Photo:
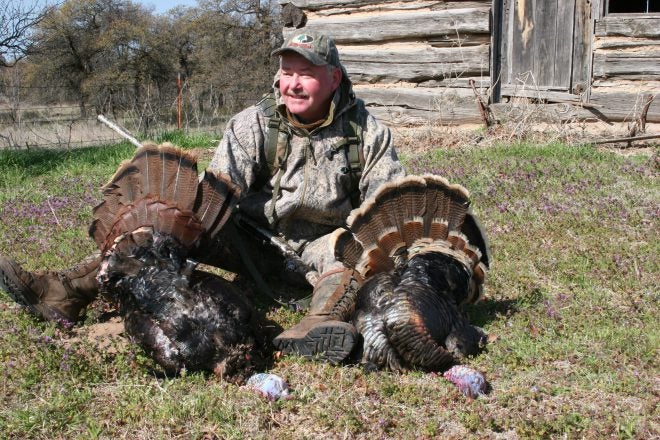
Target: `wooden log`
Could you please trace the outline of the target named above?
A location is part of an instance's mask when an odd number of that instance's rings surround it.
[[[422,123],[445,124],[478,123],[481,119],[478,106],[475,101],[472,89],[434,88],[389,88],[363,87],[355,86],[356,96],[364,100],[368,107],[377,117],[382,116],[386,122],[396,124],[418,124]]]
[[[562,91],[544,90],[540,88],[529,87],[523,86],[519,87],[508,85],[503,85],[501,89],[501,95],[504,97],[516,98],[514,97],[526,98],[551,102],[559,102],[557,101],[580,103],[584,98],[580,95],[572,94],[567,91]]]
[[[640,49],[644,50],[658,46],[660,46],[660,40],[635,38],[613,37],[602,37],[595,40],[594,46],[595,50],[604,49]]]
[[[311,11],[331,10],[338,8],[349,8],[353,9],[367,6],[386,7],[390,4],[396,4],[399,9],[426,7],[433,9],[454,9],[479,6],[490,5],[491,1],[487,0],[475,1],[444,1],[440,0],[418,1],[384,0],[288,0],[280,0],[278,4],[283,5],[287,3],[291,3],[300,8]]]
[[[472,90],[468,88],[464,89],[444,88],[428,88],[414,87],[410,88],[392,87],[375,87],[355,86],[354,90],[357,96],[365,101],[365,103],[382,106],[400,106],[413,109],[436,111],[439,107],[451,104],[463,104],[468,102],[478,116],[478,108],[474,103],[474,94]]]
[[[490,35],[484,34],[469,34],[451,35],[447,34],[440,36],[432,37],[427,40],[428,44],[434,47],[462,47],[478,45],[491,45],[491,39]]]
[[[372,5],[380,3],[397,3],[401,0],[326,0],[279,0],[278,4],[283,5],[287,3],[291,3],[300,8],[305,10],[314,11],[322,9],[326,9],[344,7],[351,7],[355,8],[367,5]]]
[[[465,76],[477,76],[488,75],[489,62],[487,46],[481,46],[446,48],[439,48],[408,45],[403,47],[391,48],[365,47],[355,47],[345,46],[340,48],[340,58],[354,82],[365,82],[372,83],[376,82],[393,83],[401,81],[418,82],[430,80],[440,80]]]
[[[568,103],[556,104],[536,104],[519,100],[514,100],[509,103],[503,103],[491,104],[490,107],[497,120],[503,121],[510,120],[519,120],[526,116],[530,122],[536,121],[543,122],[562,122],[576,120],[599,120],[607,122],[624,121],[633,121],[640,108],[644,105],[643,99],[643,93],[610,92],[606,93],[597,90],[592,92],[589,104],[589,108],[583,107],[578,104],[572,105]],[[646,122],[660,122],[660,100],[654,100],[649,107]]]
[[[483,65],[483,70],[461,63],[428,65],[400,64],[380,64],[358,63],[345,62],[344,64],[350,76],[355,83],[367,83],[372,84],[376,83],[393,84],[403,81],[415,83],[424,83],[431,80],[435,80],[445,83],[452,79],[460,77],[464,75],[469,76],[482,74],[488,75],[488,65]]]
[[[482,89],[487,89],[491,87],[490,76],[461,76],[459,77],[452,77],[435,80],[424,81],[419,83],[415,83],[417,87],[421,87],[436,88],[440,87],[463,88],[470,88],[470,81],[474,81],[477,88]]]
[[[642,90],[637,90],[628,92],[622,91],[604,92],[596,89],[591,92],[590,103],[603,106],[598,109],[609,118],[616,121],[632,121],[638,113],[639,109],[644,105],[644,95],[649,92]],[[660,122],[660,100],[654,100],[651,104],[647,114],[646,122]]]
[[[650,48],[649,50],[643,51],[598,51],[594,53],[593,64],[593,76],[605,78],[622,75],[629,76],[633,75],[645,78],[648,80],[660,79],[660,49]]]
[[[367,14],[356,16],[348,16],[321,18],[308,17],[307,25],[302,29],[308,29],[324,33],[333,37],[338,44],[347,44],[354,43],[365,44],[396,40],[407,40],[451,37],[464,34],[477,33],[487,34],[489,30],[489,7],[472,8],[423,12],[404,12],[393,14]],[[294,30],[284,28],[284,39],[289,38]]]
[[[414,125],[454,125],[474,123],[480,123],[480,118],[477,110],[473,110],[467,107],[454,107],[437,111],[431,111],[411,109],[395,106],[387,107],[368,107],[368,110],[377,118],[386,124],[391,126]]]
[[[519,102],[514,102],[510,103],[494,103],[489,106],[496,120],[502,123],[511,122],[519,122],[524,121],[528,123],[555,123],[580,120],[587,121],[608,120],[608,118],[600,114],[598,110],[594,109],[588,109],[566,103],[558,104],[539,104]]]
[[[484,6],[488,2],[479,1],[469,2],[471,1],[461,2],[440,2],[433,0],[421,0],[423,1],[386,3],[387,2],[375,2],[374,4],[346,6],[347,7],[336,7],[311,10],[307,9],[312,16],[319,17],[360,13],[402,11],[425,10],[423,11],[479,7]]]
[[[595,26],[595,36],[617,36],[636,37],[640,38],[647,37],[660,37],[660,17],[633,17],[607,16],[597,22]]]
[[[418,44],[405,44],[407,45],[387,46],[339,46],[340,57],[342,61],[373,63],[418,64],[457,63],[462,62],[468,65],[481,66],[488,63],[489,50],[487,46],[478,46],[443,48],[430,47]]]
[[[607,89],[611,89],[634,90],[644,90],[651,93],[660,93],[660,81],[657,80],[653,81],[637,81],[612,79],[601,79],[595,78],[592,85],[593,89],[599,89],[602,91],[606,91]]]

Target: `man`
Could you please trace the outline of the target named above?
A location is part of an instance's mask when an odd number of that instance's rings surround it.
[[[332,362],[342,362],[351,352],[357,338],[356,328],[347,323],[346,296],[355,290],[358,281],[335,258],[329,243],[329,235],[344,223],[351,210],[384,183],[405,175],[396,155],[389,130],[368,113],[362,101],[355,98],[349,78],[339,59],[335,43],[325,35],[310,32],[296,35],[272,54],[280,56],[280,66],[274,86],[276,108],[271,111],[263,102],[242,111],[230,120],[209,168],[229,175],[241,189],[243,195],[234,217],[242,216],[282,237],[311,271],[318,273],[317,277],[308,277],[314,284],[309,314],[298,324],[275,338],[274,344],[283,351],[308,356],[318,355]],[[94,256],[73,268],[62,272],[28,273],[11,260],[0,258],[0,282],[9,295],[33,313],[49,320],[65,319],[73,322],[98,293],[98,287],[95,276],[100,257]],[[196,253],[194,257],[205,263],[243,272],[248,265],[261,272],[281,270],[257,240],[231,225],[222,231],[219,238]]]

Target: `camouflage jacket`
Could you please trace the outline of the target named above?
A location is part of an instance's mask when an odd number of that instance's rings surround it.
[[[345,76],[333,99],[333,113],[324,124],[310,132],[292,126],[285,115],[285,108],[277,92],[278,110],[289,134],[289,151],[280,182],[281,193],[275,203],[274,216],[269,215],[275,176],[261,188],[254,188],[261,168],[266,166],[263,150],[268,133],[267,119],[262,108],[256,104],[239,113],[228,122],[223,138],[216,150],[209,169],[226,173],[242,188],[242,197],[239,203],[240,212],[269,227],[272,231],[282,234],[293,248],[299,251],[309,242],[328,234],[344,223],[352,208],[350,199],[351,177],[345,171],[350,165],[345,154],[325,154],[335,145],[344,139],[345,118],[351,106],[358,106],[358,111],[348,113],[357,115],[362,124],[363,152],[365,161],[359,184],[361,199],[368,197],[383,183],[404,175],[404,170],[397,157],[389,129],[376,120],[365,108],[363,102],[354,97],[349,77]]]

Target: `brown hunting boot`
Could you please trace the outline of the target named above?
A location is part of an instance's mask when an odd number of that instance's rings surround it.
[[[357,342],[358,334],[354,326],[346,322],[351,316],[355,308],[355,301],[361,278],[353,270],[339,269],[322,274],[313,291],[309,313],[296,325],[277,336],[273,341],[274,345],[285,354],[295,354],[306,357],[317,357],[331,363],[340,363],[348,358]]]
[[[98,284],[96,277],[101,254],[96,253],[71,268],[58,272],[46,271],[28,272],[23,269],[13,260],[0,256],[0,288],[5,291],[15,301],[21,305],[29,312],[37,317],[50,321],[66,324],[66,322],[74,323],[81,318],[87,305],[95,299],[98,293]]]

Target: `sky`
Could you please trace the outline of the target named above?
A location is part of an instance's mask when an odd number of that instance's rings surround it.
[[[198,2],[195,0],[134,0],[135,3],[139,3],[149,7],[153,6],[155,14],[160,14],[164,13],[173,8],[179,5],[186,6],[195,6]]]

